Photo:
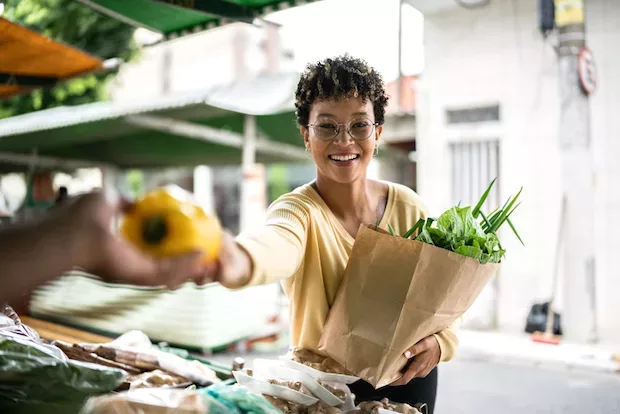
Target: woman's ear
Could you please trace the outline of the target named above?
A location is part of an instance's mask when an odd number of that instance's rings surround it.
[[[376,140],[378,141],[383,130],[383,125],[377,125],[375,129]]]
[[[304,140],[304,144],[307,149],[309,149],[309,130],[305,127],[300,127],[300,134],[303,136]]]
[[[379,139],[381,135],[383,130],[383,126],[382,125],[378,125],[376,128],[375,133],[375,146],[378,146],[379,144]]]

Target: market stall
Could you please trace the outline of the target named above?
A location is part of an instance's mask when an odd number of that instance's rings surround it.
[[[214,165],[240,165],[249,131],[244,130],[250,119],[256,122],[254,146],[258,163],[293,162],[307,159],[293,121],[292,100],[297,73],[263,77],[249,82],[220,86],[204,91],[143,101],[119,102],[104,102],[68,108],[57,108],[15,117],[0,121],[0,161],[4,160],[67,169],[79,165],[102,166],[107,172],[134,168],[155,169],[173,166]],[[269,318],[279,314],[278,300],[279,286],[264,286],[238,292],[229,291],[216,284],[198,288],[191,285],[172,292],[161,288],[146,288],[104,283],[93,275],[73,272],[38,289],[30,298],[29,311],[33,316],[115,336],[132,329],[141,329],[153,339],[197,350],[217,349],[246,338],[272,335],[275,328],[268,323]]]
[[[354,397],[346,386],[359,379],[329,359],[297,348],[276,359],[256,359],[251,369],[245,368],[243,359],[237,358],[228,365],[218,365],[193,355],[184,350],[154,343],[141,331],[130,331],[113,340],[93,336],[85,337],[69,328],[42,323],[31,319],[21,319],[9,306],[4,306],[0,315],[0,375],[4,380],[0,382],[0,411],[15,413],[67,413],[96,414],[100,413],[153,414],[176,412],[203,414],[276,414],[280,413],[321,414],[357,413],[362,414],[402,413],[409,414],[425,413],[425,404],[413,407],[388,401],[361,403],[356,406]]]

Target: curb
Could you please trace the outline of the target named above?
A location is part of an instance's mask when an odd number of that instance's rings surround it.
[[[547,366],[557,368],[584,370],[620,374],[620,353],[615,353],[598,346],[563,343],[557,345],[533,342],[530,338],[523,336],[511,336],[503,334],[487,332],[463,331],[459,335],[461,343],[457,357],[466,360],[476,360],[495,361],[501,363],[540,366]]]
[[[568,361],[564,360],[557,360],[532,356],[527,357],[522,355],[498,354],[489,351],[489,352],[474,348],[461,348],[458,352],[456,359],[466,361],[476,361],[493,362],[512,365],[528,365],[538,367],[547,367],[555,369],[578,370],[607,373],[610,374],[620,374],[620,363],[613,361],[590,360],[586,359]]]

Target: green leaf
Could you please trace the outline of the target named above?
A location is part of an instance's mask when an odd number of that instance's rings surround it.
[[[415,223],[415,224],[412,228],[407,231],[403,237],[404,238],[408,239],[417,231],[423,227],[426,222],[426,220],[422,218]]]
[[[525,247],[525,245],[512,222],[508,217],[507,220],[507,221],[510,227],[515,235],[523,246]]]
[[[415,240],[426,243],[434,246],[434,242],[429,232],[429,229],[425,227],[424,226],[418,235]]]
[[[512,199],[506,208],[502,209],[501,213],[497,219],[493,222],[492,227],[488,231],[496,232],[506,219],[514,210],[512,208],[515,203],[523,190],[522,186],[520,190],[516,196],[512,198]]]
[[[502,208],[499,209],[489,217],[489,221],[492,225],[484,230],[487,234],[488,233],[490,228],[492,228],[495,223],[499,218],[502,214],[510,202],[510,198],[508,198],[502,207]]]
[[[483,231],[484,229],[484,228],[486,225],[489,229],[491,225],[491,224],[485,214],[481,211],[479,211],[480,216],[482,217],[484,222],[482,225]]]
[[[432,240],[434,245],[439,247],[444,248],[449,245],[447,236],[443,229],[439,228],[434,228],[430,227],[425,229],[428,233],[430,236]]]
[[[472,212],[473,218],[477,218],[479,213],[482,206],[485,202],[493,186],[497,179],[498,178],[494,178],[487,188],[474,208]]]
[[[441,214],[437,221],[439,226],[443,228],[447,232],[454,233],[455,236],[459,237],[464,234],[464,224],[461,217],[459,213],[458,207],[454,207]]]
[[[505,223],[516,209],[521,203],[518,203],[518,204],[508,211],[504,211],[502,215],[493,223],[493,226],[497,229],[493,232],[496,232],[499,227]]]
[[[470,246],[466,246],[464,245],[455,249],[454,252],[462,255],[468,257],[474,258],[479,260],[482,256],[483,252],[481,251],[483,250],[478,247]]]
[[[397,234],[391,224],[388,223],[388,229],[391,235],[393,236],[397,236]]]

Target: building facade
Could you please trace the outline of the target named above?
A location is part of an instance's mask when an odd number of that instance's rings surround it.
[[[467,315],[466,323],[473,326],[492,327],[522,333],[530,305],[550,299],[556,263],[561,204],[561,178],[559,123],[560,101],[555,34],[545,37],[538,29],[537,0],[495,0],[478,9],[461,8],[454,1],[440,0],[429,2],[420,0],[411,2],[424,16],[425,68],[417,87],[417,126],[418,190],[436,213],[459,202],[470,203],[478,197],[491,179],[498,177],[497,191],[491,195],[492,204],[500,204],[523,186],[522,204],[515,213],[514,221],[527,247],[522,247],[507,229],[501,235],[508,253],[500,273]],[[620,230],[620,162],[620,142],[615,135],[618,130],[616,111],[620,104],[620,58],[616,52],[620,36],[620,2],[600,0],[585,0],[587,43],[598,63],[599,88],[590,98],[591,126],[596,186],[594,217],[583,217],[595,221],[596,245],[596,271],[588,292],[583,292],[583,301],[590,301],[594,316],[591,324],[597,341],[620,344],[620,303],[617,299],[620,288],[620,279],[614,261],[620,242],[615,236]],[[560,267],[556,303],[560,312],[566,304],[562,300],[562,271]]]

